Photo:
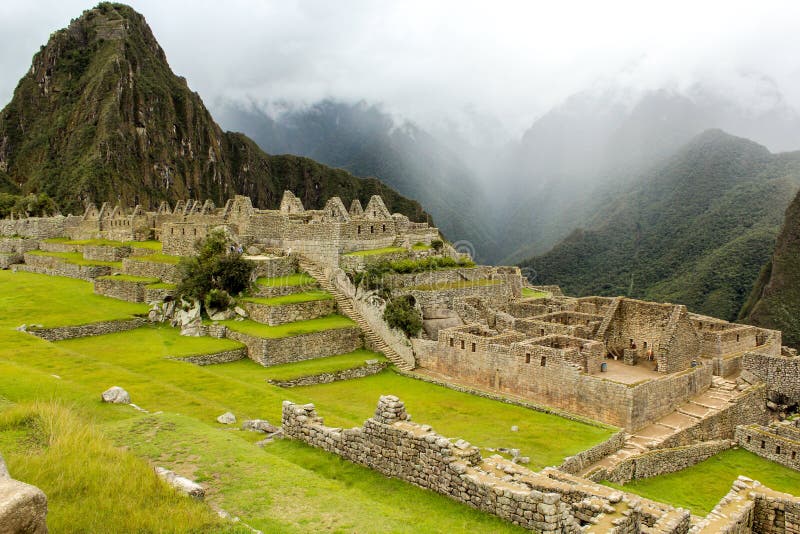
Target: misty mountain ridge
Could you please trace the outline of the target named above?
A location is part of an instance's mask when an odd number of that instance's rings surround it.
[[[102,3],[73,20],[67,28],[55,32],[34,57],[29,71],[20,81],[9,104],[0,113],[0,187],[15,193],[45,193],[57,201],[63,211],[82,212],[87,201],[157,206],[161,200],[210,199],[219,205],[235,194],[247,194],[259,208],[277,208],[284,190],[292,189],[308,207],[321,207],[330,196],[340,195],[346,203],[357,197],[364,203],[372,194],[382,194],[389,208],[417,220],[428,216],[417,203],[403,197],[375,179],[361,180],[341,170],[331,169],[312,160],[294,156],[269,156],[243,134],[224,132],[214,121],[198,94],[190,90],[185,79],[172,73],[164,53],[142,15],[124,4]]]
[[[521,263],[536,271],[536,282],[560,284],[570,294],[620,295],[685,304],[695,311],[729,319],[736,318],[764,264],[770,258],[785,209],[800,185],[800,152],[773,154],[759,144],[714,129],[697,136],[658,166],[643,174],[635,186],[602,199],[602,206],[549,252]]]

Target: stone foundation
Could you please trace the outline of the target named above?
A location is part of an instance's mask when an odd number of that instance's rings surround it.
[[[247,311],[249,318],[257,322],[274,326],[294,322],[319,318],[334,313],[335,303],[334,299],[326,299],[273,306],[245,301],[241,302],[241,306]]]
[[[363,346],[360,329],[356,327],[349,327],[282,338],[262,338],[227,329],[226,337],[244,343],[247,348],[248,357],[260,364],[266,366],[288,363],[318,358],[351,352]]]

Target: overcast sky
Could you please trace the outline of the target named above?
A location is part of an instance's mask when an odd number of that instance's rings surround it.
[[[464,109],[500,119],[512,131],[520,131],[547,109],[575,91],[616,80],[638,87],[685,86],[701,78],[750,99],[763,89],[738,82],[738,75],[756,73],[768,76],[795,107],[800,106],[800,1],[685,1],[658,2],[568,1],[508,2],[348,0],[290,1],[134,0],[130,4],[145,15],[176,73],[184,76],[211,108],[225,98],[309,103],[325,97],[383,103],[389,111],[423,122],[462,114]],[[31,57],[53,32],[96,3],[67,0],[1,0],[0,9],[0,107],[8,103],[17,82],[30,66]]]

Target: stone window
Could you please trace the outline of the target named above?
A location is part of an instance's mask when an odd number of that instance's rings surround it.
[[[531,355],[530,353],[526,353],[525,359],[525,363],[528,364],[530,363],[531,359]]]
[[[765,449],[765,441],[763,440],[761,441],[761,445],[760,447],[761,449]]]
[[[542,356],[541,359],[540,364],[541,366],[545,366],[546,364],[546,356]]]
[[[545,330],[546,329],[542,328],[540,330],[540,335],[543,336],[545,335]]]
[[[362,230],[360,225],[358,225],[357,229],[357,233],[360,235],[361,234],[361,230]]]
[[[462,350],[465,349],[465,341],[463,340],[461,340],[461,348]]]
[[[747,436],[746,437],[746,443],[751,443],[751,436],[749,435]]]
[[[373,211],[373,217],[377,217],[377,212],[375,211]]]
[[[374,234],[374,226],[371,225],[370,228],[370,233],[373,234]]]
[[[740,335],[738,333],[736,336],[736,340],[738,343],[740,339]]]
[[[791,459],[794,460],[796,459],[796,451],[792,451],[791,454]]]
[[[454,338],[451,337],[449,340],[449,346],[452,347],[454,346]]]
[[[382,226],[382,232],[386,232],[386,226],[384,223]]]
[[[471,352],[476,352],[476,343],[472,342],[474,343],[471,343]]]
[[[780,445],[777,445],[776,448],[775,453],[777,454],[781,454],[781,449]]]

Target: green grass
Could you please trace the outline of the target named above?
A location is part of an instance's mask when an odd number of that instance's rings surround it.
[[[98,277],[97,279],[102,280],[113,280],[130,282],[141,283],[147,284],[148,286],[159,282],[159,278],[154,278],[142,277],[130,275],[118,274],[120,275],[111,275]]]
[[[522,298],[549,298],[551,295],[547,292],[541,291],[526,287],[522,287]]]
[[[280,422],[281,401],[314,402],[328,425],[357,426],[373,414],[379,395],[395,394],[405,401],[416,422],[431,424],[442,435],[466,439],[479,446],[519,448],[536,466],[557,464],[566,456],[606,439],[612,431],[431,385],[389,371],[367,378],[323,386],[283,389],[268,384],[265,378],[331,370],[375,356],[365,351],[267,369],[249,360],[220,365],[201,367],[163,357],[230,348],[226,340],[180,337],[175,329],[148,327],[124,333],[51,343],[12,329],[23,321],[62,324],[121,318],[148,307],[93,295],[89,282],[0,270],[0,309],[15,311],[0,315],[0,413],[15,409],[8,404],[55,399],[70,406],[70,410],[92,433],[80,435],[82,446],[31,455],[27,429],[14,424],[0,431],[0,444],[14,476],[39,485],[48,493],[54,532],[87,532],[186,531],[204,532],[204,512],[174,503],[154,479],[141,457],[196,480],[208,488],[207,502],[241,517],[247,523],[266,532],[523,532],[514,526],[436,494],[384,476],[297,442],[276,442],[262,449],[252,446],[260,435],[220,426],[214,418],[229,410],[239,419],[260,418]],[[152,413],[143,415],[127,406],[101,404],[99,392],[118,384],[130,392],[133,402]],[[334,316],[308,323],[325,328],[346,319]]]
[[[5,288],[2,297],[0,309],[13,310],[13,314],[9,313],[0,314],[10,322],[9,327],[21,324],[41,324],[47,327],[78,325],[111,320],[128,319],[137,314],[147,313],[149,306],[142,303],[132,303],[93,294],[93,284],[88,282],[70,278],[49,276],[22,272],[0,271],[0,287]]]
[[[122,262],[118,262],[93,260],[85,260],[81,252],[50,252],[38,250],[33,251],[27,252],[32,255],[59,258],[65,260],[67,263],[84,266],[108,266],[122,269]]]
[[[263,380],[271,379],[276,380],[287,380],[324,373],[331,373],[363,366],[366,360],[372,360],[387,361],[384,355],[364,349],[359,349],[349,353],[333,356],[268,367],[263,367],[248,359],[238,361],[220,365],[215,367],[216,371],[229,377],[241,380],[250,380],[254,379]]]
[[[758,481],[775,490],[797,494],[800,487],[800,473],[760,457],[743,449],[730,449],[714,456],[703,462],[676,473],[667,474],[652,478],[636,480],[621,486],[605,482],[609,486],[616,487],[655,500],[687,508],[697,515],[705,516],[730,489],[733,482],[740,474]]]
[[[184,497],[154,476],[152,468],[144,461],[115,447],[91,420],[81,416],[80,411],[57,402],[32,402],[0,411],[0,441],[12,446],[3,448],[9,468],[14,477],[35,485],[44,491],[48,498],[47,524],[51,532],[233,532],[233,526],[222,522],[211,509],[200,502]]]
[[[350,319],[344,316],[336,314],[332,314],[325,317],[273,326],[266,325],[249,320],[239,321],[233,320],[219,321],[219,323],[224,325],[232,330],[263,338],[278,338],[289,337],[332,329],[345,328],[355,326],[355,323]]]
[[[256,284],[269,287],[290,287],[310,285],[316,284],[316,280],[312,277],[305,273],[295,273],[290,275],[270,278],[263,277],[256,279]]]
[[[68,238],[50,238],[43,241],[50,243],[60,243],[69,245],[86,246],[84,245],[95,246],[111,246],[115,247],[128,246],[134,248],[146,249],[159,251],[163,248],[161,242],[157,241],[119,241],[103,239],[71,240]]]
[[[345,427],[360,424],[373,414],[378,397],[391,393],[403,400],[414,421],[432,425],[435,430],[444,436],[465,439],[478,446],[496,448],[520,448],[523,455],[529,455],[533,469],[562,463],[564,458],[586,449],[609,437],[615,429],[603,425],[595,426],[536,411],[483,398],[401,376],[390,370],[376,375],[357,380],[298,388],[294,388],[317,403],[319,415],[324,416],[327,425]],[[511,426],[519,426],[518,432],[511,432]]]
[[[333,296],[329,293],[323,290],[310,291],[268,298],[249,297],[242,299],[243,301],[270,306],[278,306],[324,300],[332,300]]]
[[[449,282],[444,282],[433,284],[425,284],[409,287],[410,290],[427,291],[455,289],[460,289],[490,286],[498,285],[504,283],[500,280],[481,279],[479,280],[464,280]]]
[[[357,251],[344,254],[344,256],[368,256],[390,254],[400,253],[408,251],[402,247],[385,247],[383,248],[373,249],[367,250]]]
[[[137,261],[143,261],[160,263],[175,264],[177,265],[180,261],[182,257],[162,254],[160,253],[148,254],[150,255],[131,257],[130,259]]]
[[[148,289],[176,289],[178,284],[162,282],[159,282],[157,283],[150,284],[145,287]]]
[[[423,243],[417,243],[412,246],[412,250],[417,251],[429,250],[433,247],[431,245],[427,245]]]

